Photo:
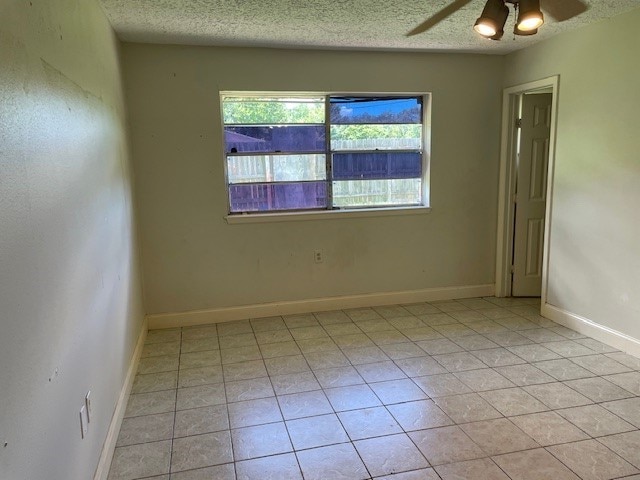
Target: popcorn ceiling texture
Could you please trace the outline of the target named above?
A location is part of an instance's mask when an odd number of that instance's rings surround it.
[[[199,45],[254,46],[285,48],[358,49],[436,51],[456,51],[503,54],[520,49],[562,32],[612,17],[640,6],[640,0],[585,0],[590,9],[577,17],[559,24],[546,15],[546,23],[537,35],[517,38],[511,33],[514,21],[513,8],[502,41],[493,41],[482,38],[471,29],[482,9],[485,0],[475,0],[426,33],[406,38],[406,33],[452,1],[446,0],[235,0],[101,0],[106,14],[121,40],[130,42]],[[567,0],[541,0],[543,11],[545,2],[561,3]]]

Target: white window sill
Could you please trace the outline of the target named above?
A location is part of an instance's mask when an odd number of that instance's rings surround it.
[[[228,224],[261,223],[318,220],[331,220],[347,218],[379,217],[386,216],[420,215],[429,213],[432,208],[424,206],[415,206],[413,207],[395,207],[368,209],[334,210],[309,211],[301,212],[261,213],[228,215],[224,217]]]

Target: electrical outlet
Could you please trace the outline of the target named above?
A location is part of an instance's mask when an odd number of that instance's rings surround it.
[[[314,252],[314,262],[317,263],[323,263],[324,259],[323,249],[316,249]]]
[[[91,391],[88,391],[85,397],[85,403],[87,415],[87,420],[90,424],[92,416],[91,397]]]
[[[83,405],[80,410],[80,418],[81,434],[81,438],[85,439],[88,433],[88,421],[86,411],[86,406]]]

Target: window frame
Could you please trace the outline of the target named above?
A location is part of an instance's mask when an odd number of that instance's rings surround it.
[[[339,91],[327,92],[313,91],[309,92],[299,91],[253,91],[219,90],[219,109],[221,125],[220,133],[222,134],[221,147],[223,160],[226,204],[225,220],[230,224],[241,223],[263,223],[277,221],[315,220],[324,219],[400,215],[411,215],[429,213],[431,209],[430,198],[431,129],[431,114],[432,92],[349,92]],[[229,182],[228,161],[224,138],[226,125],[224,119],[223,102],[226,97],[275,97],[307,98],[324,97],[325,117],[324,121],[325,131],[325,162],[327,202],[329,206],[325,208],[265,211],[231,212],[230,188],[233,184]],[[330,101],[332,96],[374,97],[380,98],[397,96],[408,97],[420,97],[422,101],[422,116],[421,121],[422,137],[421,166],[422,170],[420,200],[418,204],[337,207],[333,206],[333,195],[332,154],[341,152],[332,150],[331,143]]]

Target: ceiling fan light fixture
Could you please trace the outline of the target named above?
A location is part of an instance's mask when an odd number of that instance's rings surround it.
[[[509,11],[503,0],[487,0],[481,15],[474,24],[474,30],[481,35],[488,38],[499,39],[502,35]]]
[[[517,19],[515,33],[521,35],[527,35],[535,33],[540,26],[544,23],[544,17],[540,9],[540,0],[519,0],[518,5],[518,17]]]

